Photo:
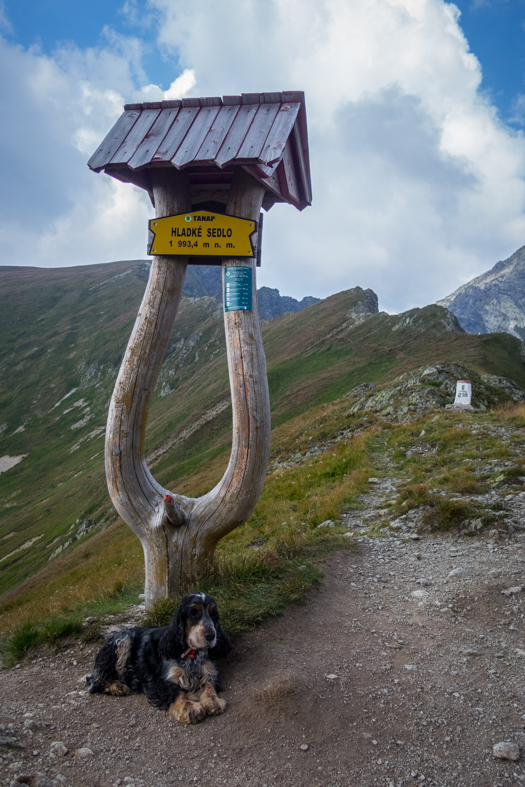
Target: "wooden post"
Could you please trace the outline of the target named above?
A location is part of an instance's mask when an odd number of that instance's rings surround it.
[[[182,293],[188,258],[159,257],[154,258],[148,284],[117,380],[109,411],[106,439],[106,472],[110,496],[118,512],[140,539],[144,550],[146,571],[145,595],[147,609],[158,601],[181,592],[204,573],[221,538],[251,516],[263,487],[270,446],[270,410],[266,367],[257,304],[254,261],[225,260],[222,265],[248,265],[252,269],[253,311],[225,313],[225,327],[233,416],[233,442],[229,464],[221,481],[204,497],[192,499],[169,492],[154,479],[145,463],[144,442],[148,411]],[[184,212],[192,208],[187,174],[172,168],[150,169],[157,217]],[[238,166],[233,177],[226,213],[257,221],[266,188]]]

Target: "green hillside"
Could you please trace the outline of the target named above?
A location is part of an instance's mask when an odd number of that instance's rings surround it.
[[[0,268],[0,457],[23,458],[0,476],[0,593],[11,589],[49,563],[50,557],[75,548],[106,527],[96,540],[113,538],[116,519],[106,492],[103,463],[103,429],[113,384],[144,290],[147,270],[138,260],[65,269]],[[265,325],[262,331],[267,357],[274,428],[281,426],[321,404],[337,399],[362,382],[385,381],[426,363],[457,360],[476,372],[507,376],[525,388],[525,368],[521,354],[521,342],[506,334],[470,335],[463,333],[452,316],[442,307],[432,306],[395,316],[362,313],[363,291],[357,288],[335,295],[294,314],[286,314]],[[231,428],[231,415],[221,307],[214,298],[184,299],[172,334],[151,411],[147,435],[147,453],[155,474],[163,484],[185,494],[201,494],[217,480],[227,463]]]

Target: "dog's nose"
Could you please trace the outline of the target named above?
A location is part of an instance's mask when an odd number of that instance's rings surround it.
[[[205,632],[205,638],[207,642],[211,642],[214,640],[215,636],[215,631],[211,631],[211,630]]]

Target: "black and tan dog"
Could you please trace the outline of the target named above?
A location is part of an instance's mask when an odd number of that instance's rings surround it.
[[[220,688],[214,660],[227,655],[231,649],[230,641],[220,627],[218,611],[214,599],[203,593],[192,593],[184,598],[169,627],[140,627],[122,630],[113,634],[99,652],[96,658],[93,674],[87,678],[86,686],[89,693],[101,692],[116,696],[144,692],[152,704],[167,711],[182,723],[194,723],[209,715],[223,713],[227,703],[216,694]]]

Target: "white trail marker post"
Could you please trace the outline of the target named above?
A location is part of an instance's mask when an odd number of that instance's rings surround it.
[[[454,405],[471,405],[472,392],[472,388],[471,381],[465,380],[457,381],[456,388],[456,393],[455,398]]]

